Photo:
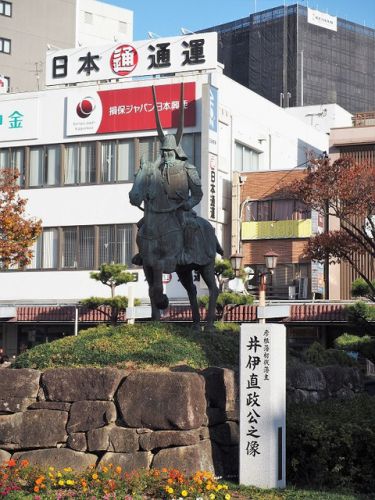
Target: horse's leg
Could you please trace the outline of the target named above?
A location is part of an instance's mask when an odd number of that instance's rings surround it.
[[[149,288],[149,295],[152,311],[152,320],[159,321],[160,321],[160,311],[158,307],[156,306],[154,298],[154,281],[153,270],[152,268],[148,266],[144,266],[144,272]]]
[[[217,298],[219,294],[219,290],[217,286],[216,281],[214,270],[214,260],[205,266],[201,266],[200,271],[202,277],[208,288],[209,292],[209,301],[207,317],[207,325],[205,329],[207,331],[214,331],[214,323],[216,316],[216,306]]]
[[[175,269],[181,283],[186,290],[188,294],[189,301],[191,306],[193,323],[193,329],[200,331],[200,316],[198,304],[197,299],[197,291],[193,281],[193,276],[192,271],[188,268],[181,266]]]

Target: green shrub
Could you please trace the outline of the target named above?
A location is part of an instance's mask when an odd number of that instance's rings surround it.
[[[341,350],[331,349],[325,349],[319,342],[315,342],[302,354],[302,359],[307,363],[318,367],[323,366],[335,365],[336,364],[342,366],[356,366],[357,364],[355,360],[354,360]]]
[[[373,338],[368,335],[362,337],[351,334],[345,333],[339,337],[335,339],[335,346],[339,349],[347,351],[354,351],[359,352],[363,356],[375,362],[375,338]]]
[[[364,492],[375,492],[375,398],[363,395],[348,401],[330,400],[313,405],[289,405],[287,411],[287,446],[288,467],[287,475],[288,479],[292,484],[323,488],[352,488]]]
[[[220,366],[235,367],[238,362],[238,348],[239,338],[238,334],[229,331],[212,333],[196,332],[184,326],[148,322],[133,325],[109,326],[103,325],[80,332],[78,336],[67,337],[52,342],[39,345],[21,354],[15,362],[15,368],[29,368],[42,369],[66,366],[112,366],[123,368],[169,367],[183,364],[195,368],[204,368],[210,366]]]
[[[353,297],[367,297],[371,294],[371,290],[370,287],[366,281],[362,278],[357,278],[359,279],[354,280],[352,284],[351,292]],[[375,284],[375,280],[371,283]]]
[[[234,292],[230,292],[226,291],[227,292],[221,292],[218,297],[217,302],[217,308],[219,315],[221,315],[225,306],[228,305],[244,305],[248,304],[251,305],[254,301],[254,297],[251,295],[242,294]],[[201,306],[208,308],[209,296],[199,296],[198,301]]]

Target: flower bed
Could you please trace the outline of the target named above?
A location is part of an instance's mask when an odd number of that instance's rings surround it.
[[[176,469],[157,469],[136,471],[129,473],[124,473],[121,467],[109,464],[98,469],[92,467],[81,473],[76,473],[70,466],[58,471],[52,466],[45,470],[40,469],[30,466],[26,459],[19,462],[10,459],[0,467],[0,495],[9,498],[29,498],[34,500],[75,498],[76,499],[106,499],[115,498],[127,500],[145,499],[230,500],[231,496],[227,485],[219,482],[210,472],[198,471],[191,477],[186,476]]]

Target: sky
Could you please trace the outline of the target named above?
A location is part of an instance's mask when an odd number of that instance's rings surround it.
[[[134,11],[134,40],[143,40],[148,38],[148,31],[162,37],[181,35],[181,27],[194,31],[242,18],[252,13],[282,5],[284,1],[288,5],[296,4],[298,0],[187,0],[183,1],[173,0],[101,0],[101,1],[122,7]],[[337,16],[375,29],[375,0],[299,0],[299,4]]]

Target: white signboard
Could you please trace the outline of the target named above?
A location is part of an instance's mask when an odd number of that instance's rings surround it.
[[[2,75],[0,75],[0,93],[3,94],[8,92],[8,79]]]
[[[29,139],[34,139],[38,138],[39,130],[39,115],[38,111],[39,107],[38,98],[30,98],[32,99],[6,100],[0,100],[0,141],[11,141]]]
[[[46,62],[46,85],[55,85],[104,80],[149,76],[160,74],[212,69],[217,66],[217,32],[185,36],[155,39],[99,46],[60,50],[47,53]]]
[[[251,485],[262,488],[284,488],[286,484],[285,459],[286,428],[285,424],[286,404],[286,330],[284,325],[270,324],[241,324],[240,354],[240,467],[239,474],[240,484]]]
[[[315,10],[308,8],[308,12],[307,17],[308,23],[325,28],[330,30],[337,31],[337,17]]]

